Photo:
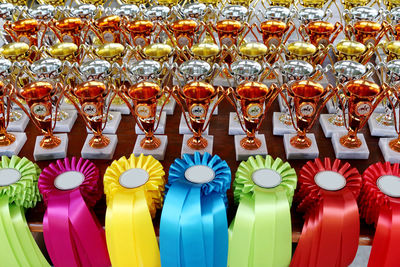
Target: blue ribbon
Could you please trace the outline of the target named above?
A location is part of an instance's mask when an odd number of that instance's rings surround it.
[[[163,267],[227,267],[228,243],[228,226],[226,214],[226,206],[227,200],[226,191],[230,188],[231,174],[230,169],[226,162],[222,160],[217,156],[212,156],[206,152],[203,156],[197,152],[192,156],[185,154],[182,159],[176,159],[174,163],[170,167],[167,187],[167,192],[161,216],[160,229],[160,246],[161,262]],[[215,173],[215,177],[212,181],[202,184],[195,184],[185,179],[185,170],[194,165],[205,165],[211,168]]]

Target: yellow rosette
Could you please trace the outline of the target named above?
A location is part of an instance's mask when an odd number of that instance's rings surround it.
[[[157,209],[162,206],[164,188],[165,182],[164,178],[165,174],[163,167],[159,161],[150,156],[141,155],[137,158],[132,154],[129,158],[123,157],[115,161],[108,167],[104,176],[104,189],[107,199],[106,222],[105,222],[107,245],[112,265],[118,267],[125,266],[146,267],[161,266],[158,245],[152,221]]]

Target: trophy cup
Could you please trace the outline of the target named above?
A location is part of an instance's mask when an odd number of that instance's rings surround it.
[[[113,13],[118,16],[128,18],[129,20],[133,20],[137,18],[141,11],[137,5],[133,4],[124,4],[115,9]]]
[[[294,24],[290,21],[286,23],[282,21],[276,20],[268,20],[262,22],[259,28],[257,24],[253,24],[252,27],[255,27],[260,34],[262,34],[264,44],[269,47],[273,45],[278,48],[281,44],[285,45],[288,40],[295,29]]]
[[[172,94],[176,101],[181,107],[182,111],[182,116],[185,120],[187,126],[193,134],[192,136],[184,134],[181,155],[186,154],[193,154],[197,151],[201,153],[207,152],[211,154],[213,147],[213,135],[202,136],[202,134],[207,128],[210,122],[214,110],[224,97],[225,93],[224,89],[221,86],[216,89],[210,84],[199,81],[187,83],[182,89],[175,85],[172,92]],[[212,108],[210,107],[215,97],[217,99]]]
[[[399,41],[393,40],[395,41],[388,41],[390,42],[382,41],[377,45],[377,51],[379,47],[386,57],[384,59],[380,54],[378,50],[377,53],[377,55],[380,60],[380,62],[389,62],[393,60],[400,59],[400,41]]]
[[[170,96],[170,91],[166,86],[162,90],[159,85],[150,81],[143,81],[132,85],[129,89],[125,86],[122,86],[118,92],[119,95],[124,101],[131,111],[131,113],[135,120],[137,125],[144,134],[145,135],[138,135],[134,148],[133,153],[138,155],[139,154],[151,155],[158,160],[164,160],[168,139],[166,135],[154,135],[159,125],[162,115],[163,108]],[[159,100],[165,93],[168,93],[160,110],[157,113],[157,104]]]
[[[343,111],[344,125],[348,132],[344,134],[342,133],[333,133],[332,138],[332,142],[335,152],[336,158],[343,159],[367,159],[369,156],[369,151],[363,134],[359,134],[358,132],[366,123],[376,107],[385,96],[388,87],[385,83],[381,86],[366,80],[353,80],[344,85],[339,84],[338,89],[343,91],[342,97],[337,96]]]
[[[260,22],[263,21],[259,19],[260,17],[264,19],[265,20],[276,20],[288,23],[288,21],[292,19],[296,12],[293,8],[290,9],[286,7],[280,6],[264,6],[264,10],[257,9],[256,13],[256,17]]]
[[[246,135],[235,135],[235,143],[236,159],[237,161],[246,160],[249,156],[256,155],[267,155],[268,153],[264,134],[256,134],[259,130],[269,108],[281,90],[274,84],[269,87],[266,85],[258,82],[246,81],[237,86],[236,91],[229,87],[228,94],[228,99],[229,101],[235,109],[239,122]]]
[[[237,45],[239,36],[243,33],[245,28],[246,28],[241,22],[233,20],[226,19],[224,20],[219,21],[214,25],[215,24],[210,24],[212,29],[217,32],[217,33],[219,40],[220,46],[225,45],[230,48],[233,45]]]
[[[349,10],[355,7],[368,6],[372,6],[376,3],[378,3],[378,1],[376,0],[341,0],[341,2],[345,9]]]
[[[312,7],[306,7],[301,9],[297,12],[297,16],[300,22],[300,25],[306,25],[314,21],[326,21],[330,18],[332,17],[332,13],[330,9],[328,9],[325,11],[321,9]]]
[[[71,63],[80,63],[84,60],[85,56],[87,53],[87,48],[83,45],[79,46],[79,48],[76,44],[72,43],[60,42],[48,47],[43,45],[40,49],[41,52],[43,52],[49,56],[58,59],[62,61],[67,61]]]
[[[317,47],[310,43],[299,41],[290,43],[285,46],[281,46],[283,52],[287,60],[303,60],[315,66],[322,63],[329,52],[330,46],[324,47],[326,46],[320,45]]]
[[[367,21],[379,21],[382,17],[383,13],[384,13],[382,9],[378,10],[372,7],[366,6],[359,6],[353,8],[349,10],[345,9],[343,12],[343,17],[346,24],[346,25],[352,22],[364,20]]]
[[[53,132],[57,122],[58,109],[65,89],[61,83],[55,83],[45,80],[40,81],[36,81],[23,86],[17,86],[16,89],[15,94],[12,95],[11,100],[19,106],[26,114],[34,124],[44,135],[36,138],[35,148],[33,153],[35,160],[45,160],[61,158],[65,158],[67,154],[68,140],[67,134],[58,134],[54,135]],[[20,100],[25,101],[29,109],[25,108],[24,104]]]
[[[316,82],[306,80],[296,81],[283,85],[283,90],[286,90],[288,95],[292,99],[293,104],[289,111],[292,120],[292,124],[298,134],[284,134],[284,145],[287,159],[313,159],[318,157],[319,153],[314,134],[307,134],[317,120],[320,113],[330,99],[335,94],[335,90],[330,84],[325,88],[320,84]],[[290,107],[289,100],[282,92],[281,95],[288,107]]]
[[[39,45],[38,38],[39,29],[41,28],[41,23],[40,23],[35,19],[24,19],[13,22],[7,21],[6,21],[4,25],[3,26],[4,30],[10,35],[15,42],[23,42],[29,45],[30,46],[35,45],[33,46],[37,46]]]
[[[163,5],[153,5],[146,8],[143,13],[143,17],[152,21],[157,21],[162,22],[160,21],[165,21],[169,18],[172,19],[171,12],[171,8],[167,6]],[[172,7],[173,10],[176,7]]]
[[[325,46],[325,47],[333,43],[333,42],[342,30],[343,28],[342,24],[338,22],[334,25],[328,22],[324,21],[313,21],[306,25],[307,26],[301,25],[299,27],[299,32],[302,37],[304,41],[309,42],[316,46],[321,44]]]
[[[267,62],[262,65],[258,61],[243,59],[234,61],[229,67],[227,64],[224,64],[224,72],[228,74],[233,77],[233,87],[237,87],[240,84],[245,81],[254,81],[263,82],[270,74],[272,70],[270,65]],[[230,83],[229,79],[228,81],[229,85]]]
[[[134,46],[139,46],[144,47],[150,44],[151,40],[151,37],[154,32],[156,27],[154,23],[152,21],[148,20],[135,20],[133,21],[129,21],[125,24],[123,29],[124,29],[126,33],[130,35],[132,41],[131,41]]]
[[[88,135],[81,151],[81,155],[83,158],[94,159],[112,159],[117,143],[117,136],[113,134],[104,135],[103,131],[106,126],[109,116],[109,107],[116,94],[116,87],[113,85],[107,85],[99,81],[87,81],[74,86],[68,85],[65,94],[64,94],[75,107],[76,109],[81,115],[86,125],[93,133]]]
[[[183,48],[185,46],[191,48],[196,38],[197,38],[198,32],[202,27],[201,26],[205,27],[205,25],[201,23],[199,23],[192,19],[181,19],[183,20],[178,20],[170,24],[167,24],[167,28],[173,33],[175,37],[176,43],[179,48]]]
[[[335,55],[337,61],[349,60],[358,62],[365,65],[368,62],[375,52],[375,47],[371,42],[366,45],[359,42],[348,40],[342,40],[336,44],[336,50],[333,46],[331,46],[333,54]],[[328,55],[333,66],[334,62],[333,59]]]
[[[247,8],[245,6],[239,5],[228,5],[224,7],[223,7],[220,13],[221,16],[226,19],[234,20],[242,22],[248,22],[252,19],[254,10],[255,9],[251,7]],[[217,13],[216,11],[213,12]]]
[[[348,39],[352,40],[352,39],[365,45],[372,43],[375,47],[390,29],[389,24],[385,21],[381,23],[372,21],[360,20],[362,21],[357,21],[352,24],[346,25],[345,30],[345,34]]]
[[[59,20],[54,20],[49,23],[49,28],[53,31],[57,38],[60,42],[73,43],[79,47],[82,43],[82,38],[84,38],[83,32],[88,30],[88,27],[84,21],[77,17],[69,17]]]
[[[36,60],[40,55],[36,46],[32,46],[30,47],[26,43],[20,42],[14,42],[7,44],[3,45],[0,49],[0,53],[4,58],[9,60],[12,62],[19,62],[25,60],[32,62]]]
[[[178,81],[180,87],[190,82],[195,81],[203,81],[208,83],[213,84],[214,79],[220,72],[220,67],[216,63],[212,66],[205,61],[199,60],[189,60],[184,62],[178,67],[177,72],[179,80]]]
[[[116,15],[110,15],[108,16],[102,17],[96,20],[92,23],[90,24],[90,28],[98,38],[99,39],[101,43],[121,43],[122,40],[121,35],[123,35],[123,31],[121,31],[121,17],[120,17]]]

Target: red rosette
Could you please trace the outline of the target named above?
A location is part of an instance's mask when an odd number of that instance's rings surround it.
[[[317,266],[329,267],[348,266],[353,260],[357,252],[359,235],[359,214],[356,200],[360,192],[361,186],[361,176],[356,168],[351,167],[349,163],[343,163],[336,158],[333,162],[328,157],[323,160],[316,159],[305,164],[300,171],[298,178],[298,191],[294,199],[299,203],[297,211],[305,213],[305,221],[297,248],[290,266],[308,267]]]
[[[376,231],[373,241],[372,248],[369,260],[368,267],[390,267],[399,265],[398,248],[398,244],[400,241],[400,173],[399,164],[392,164],[389,162],[373,164],[364,171],[362,189],[359,200],[360,212],[361,216],[365,219],[367,223],[374,223],[376,227]]]

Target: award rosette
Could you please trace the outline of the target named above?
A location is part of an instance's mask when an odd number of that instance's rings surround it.
[[[308,161],[301,169],[298,177],[299,189],[294,199],[299,202],[298,211],[305,213],[305,220],[299,242],[290,266],[297,266],[301,267],[306,266],[312,267],[323,266],[348,266],[353,261],[357,251],[360,231],[358,206],[356,200],[359,194],[361,187],[361,176],[356,168],[352,168],[350,164],[344,163],[337,159],[332,162],[328,157],[323,160],[317,159],[313,161]]]
[[[133,154],[127,159],[124,157],[114,161],[107,169],[104,177],[104,189],[107,199],[106,224],[105,222],[107,244],[112,266],[148,266],[150,267],[161,266],[160,259],[160,254],[152,220],[154,217],[157,209],[161,208],[163,199],[163,194],[165,182],[164,178],[165,174],[163,167],[160,162],[151,156],[144,156],[142,153],[138,158]]]
[[[399,259],[398,246],[400,239],[400,171],[398,163],[391,165],[389,161],[384,163],[377,163],[372,165],[365,170],[363,174],[363,182],[362,189],[359,200],[360,209],[360,213],[367,223],[374,223],[376,227],[375,235],[373,239],[372,248],[369,260],[368,267],[386,267],[399,265]]]
[[[193,155],[184,154],[182,159],[177,159],[170,167],[166,195],[160,223],[160,246],[162,267],[193,266],[226,267],[228,251],[228,228],[226,210],[227,197],[225,192],[230,188],[231,174],[229,166],[218,155],[212,156],[207,153],[201,154],[197,152]]]
[[[229,228],[229,250],[228,265],[232,267],[251,266],[255,267],[276,266],[288,266],[290,262],[292,254],[292,237],[290,208],[297,182],[297,176],[295,171],[288,162],[284,162],[279,158],[274,159],[270,156],[265,157],[259,156],[253,157],[249,157],[247,161],[242,161],[239,165],[233,185],[234,187],[234,200],[239,204],[235,218]]]
[[[37,266],[49,266],[49,265],[35,242],[26,221],[25,214],[25,209],[34,207],[41,198],[37,185],[38,177],[41,171],[37,165],[25,158],[20,158],[17,156],[7,157],[2,155],[0,163],[0,237],[1,265],[13,267],[26,266],[36,267]]]
[[[91,162],[82,158],[78,159],[74,157],[71,160],[67,158],[52,163],[41,172],[39,180],[38,186],[47,207],[43,220],[43,230],[46,247],[52,261],[55,266],[65,267],[78,266],[91,266],[95,267],[110,266],[110,263],[105,240],[105,234],[103,229],[98,220],[92,212],[90,208],[101,198],[102,192],[99,177],[99,169]]]

